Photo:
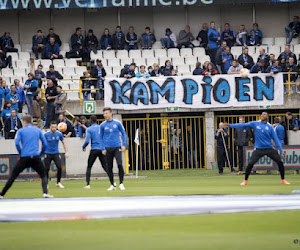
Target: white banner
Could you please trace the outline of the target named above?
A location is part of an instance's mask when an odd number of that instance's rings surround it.
[[[283,89],[283,76],[280,72],[279,74],[250,74],[249,77],[244,78],[239,75],[192,76],[163,77],[141,78],[134,78],[130,79],[122,78],[107,78],[105,81],[105,106],[115,109],[133,110],[140,109],[149,109],[173,107],[193,108],[204,109],[202,108],[239,107],[250,107],[283,105],[284,96]]]

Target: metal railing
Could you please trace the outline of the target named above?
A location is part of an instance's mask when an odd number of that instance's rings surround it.
[[[297,75],[299,74],[299,72],[283,72],[283,74],[288,75],[288,81],[283,83],[283,84],[288,86],[288,95],[289,97],[292,93],[291,92],[291,87],[292,85],[296,85],[296,86],[300,84],[300,82],[291,82],[291,75]],[[298,80],[298,76],[297,76],[297,80]]]
[[[142,170],[174,169],[197,168],[202,168],[206,167],[205,132],[205,123],[204,116],[189,117],[168,117],[146,118],[137,118],[123,119],[123,124],[128,136],[129,170],[135,170],[137,169]],[[134,141],[137,129],[138,129],[139,141],[138,151]]]

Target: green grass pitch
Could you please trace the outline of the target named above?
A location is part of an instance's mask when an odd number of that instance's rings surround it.
[[[295,239],[300,241],[300,211],[282,211],[278,212],[243,213],[233,214],[215,214],[183,216],[157,217],[79,221],[0,223],[0,249],[6,250],[13,249],[49,250],[86,249],[124,250],[163,249],[181,250],[188,249],[218,249],[222,250],[229,249],[233,250],[268,249],[300,249],[300,244],[294,244]],[[56,189],[54,181],[50,182],[50,193],[57,197],[84,197],[107,196],[158,195],[218,194],[290,194],[292,190],[300,188],[300,175],[287,175],[286,179],[293,185],[281,185],[279,175],[254,175],[249,177],[249,185],[244,187],[238,186],[244,176],[226,174],[220,177],[215,170],[170,170],[168,171],[141,171],[140,174],[148,178],[130,179],[125,179],[126,191],[106,192],[109,185],[108,180],[91,180],[91,190],[86,190],[82,188],[85,184],[85,180],[77,180],[63,181],[65,189]],[[41,191],[40,182],[16,182],[4,198],[24,198],[41,197]],[[1,181],[0,188],[5,184]]]

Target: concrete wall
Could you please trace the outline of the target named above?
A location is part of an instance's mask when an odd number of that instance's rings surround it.
[[[82,27],[86,32],[89,28],[93,29],[98,38],[106,27],[113,31],[118,23],[122,26],[124,31],[127,31],[129,25],[135,26],[136,31],[140,36],[146,26],[150,26],[158,38],[163,36],[165,28],[169,27],[178,35],[179,31],[188,23],[190,24],[192,33],[196,36],[200,29],[203,22],[215,21],[217,26],[223,28],[223,23],[230,22],[235,33],[241,23],[245,24],[248,31],[252,26],[253,20],[259,23],[265,37],[285,36],[284,28],[294,15],[300,12],[300,3],[291,3],[289,4],[258,4],[254,5],[250,4],[236,5],[220,5],[197,7],[176,7],[132,8],[120,8],[118,17],[118,9],[95,9],[35,10],[31,11],[23,10],[18,11],[12,10],[1,11],[0,20],[0,34],[5,31],[9,30],[16,44],[18,43],[25,44],[31,43],[31,39],[37,29],[42,29],[46,35],[49,27],[53,27],[60,36],[63,42],[69,42],[71,35],[77,26]],[[255,14],[253,17],[253,7],[255,7]]]

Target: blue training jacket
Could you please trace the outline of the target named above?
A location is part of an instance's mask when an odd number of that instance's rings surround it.
[[[284,142],[285,136],[285,131],[284,127],[280,124],[279,124],[274,128],[276,129],[274,129],[277,136],[281,144],[285,143]]]
[[[281,151],[279,152],[283,152],[280,142],[274,130],[274,129],[270,123],[264,123],[261,121],[252,121],[252,122],[241,124],[243,123],[235,124],[230,124],[228,125],[232,128],[244,129],[251,128],[254,130],[255,145],[253,146],[258,149],[270,148],[274,148],[273,147],[271,140],[272,139],[274,140],[276,147]]]
[[[95,123],[96,124],[94,124],[87,128],[86,133],[86,139],[82,147],[84,149],[86,148],[90,141],[91,141],[91,149],[94,150],[101,150],[101,146],[100,131],[100,126]]]
[[[119,121],[113,120],[111,121],[107,121],[103,122],[100,126],[100,134],[101,142],[102,149],[101,147],[102,152],[106,148],[110,148],[119,147],[121,146],[120,133],[121,131],[122,137],[122,146],[126,146],[126,142],[127,138],[125,130],[123,126]]]
[[[46,139],[45,138],[41,130],[37,127],[35,127],[30,124],[18,130],[17,134],[16,135],[15,144],[18,151],[21,157],[36,156],[41,156],[45,152],[47,145]],[[40,153],[39,151],[39,143],[40,139],[42,143],[42,149]],[[21,148],[20,143],[20,141],[22,146]]]

